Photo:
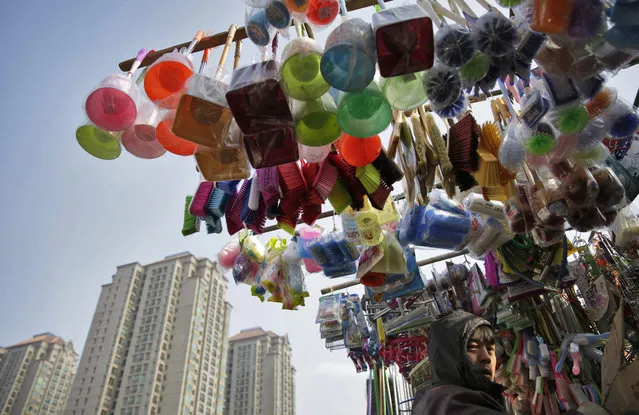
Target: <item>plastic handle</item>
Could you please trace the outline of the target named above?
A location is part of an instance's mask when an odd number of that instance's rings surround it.
[[[139,67],[141,63],[144,59],[147,56],[148,52],[146,49],[142,48],[138,53],[133,64],[132,65],[127,75],[130,77],[132,77]]]

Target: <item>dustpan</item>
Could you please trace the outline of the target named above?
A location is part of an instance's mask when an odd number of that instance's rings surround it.
[[[85,102],[84,107],[88,118],[96,127],[108,131],[122,131],[131,126],[136,119],[137,113],[137,103],[140,97],[140,92],[136,82],[131,78],[148,52],[143,48],[138,54],[130,71],[126,74],[114,74],[107,77],[90,93]]]
[[[343,132],[356,137],[369,137],[378,134],[388,127],[392,119],[392,110],[390,105],[382,93],[375,81],[373,81],[363,90],[356,92],[348,92],[341,95],[338,106],[338,123]]]
[[[199,170],[207,181],[218,181],[238,180],[248,178],[250,173],[250,168],[244,146],[242,145],[241,132],[234,122],[230,126],[228,133],[228,138],[225,145],[219,145],[212,147],[198,146],[195,157]]]
[[[328,93],[321,97],[311,101],[294,101],[293,106],[293,115],[296,127],[296,133],[297,139],[301,144],[314,147],[327,145],[333,142],[339,138],[341,131],[337,119],[337,108],[332,98]]]
[[[257,134],[267,129],[285,128],[292,125],[292,117],[285,94],[281,86],[278,66],[275,60],[266,60],[234,71],[226,98],[232,113],[238,125],[244,134]]]
[[[90,122],[89,121],[77,128],[75,135],[79,145],[89,154],[97,158],[104,160],[113,160],[119,157],[121,153],[121,145],[120,140],[121,132],[110,132],[99,128]]]
[[[215,78],[209,78],[202,74],[203,69],[206,64],[208,56],[208,50],[205,52],[199,74],[194,74],[190,79],[187,91],[181,98],[178,106],[172,131],[175,135],[198,144],[209,147],[217,147],[226,136],[232,119],[232,115],[225,98],[226,91],[228,87],[225,83],[221,81],[222,73],[228,52],[236,32],[236,26],[231,24]],[[237,42],[236,55],[239,54],[241,43]]]
[[[316,43],[314,39],[299,37],[290,42],[285,48],[283,52],[282,59],[283,64],[281,70],[282,82],[282,86],[286,94],[291,98],[302,101],[314,100],[322,96],[328,91],[330,86],[322,76],[320,69],[320,65],[322,54],[322,48]],[[296,21],[296,27],[299,33],[301,32],[300,25]]]
[[[198,32],[187,48],[183,51],[174,51],[163,55],[149,67],[149,69],[144,80],[144,88],[148,98],[162,108],[174,109],[178,106],[181,95],[185,92],[186,82],[193,75],[194,71],[193,65],[189,57],[196,45],[204,36],[204,32],[198,30]]]
[[[375,74],[377,57],[375,51],[375,41],[371,24],[359,18],[353,18],[344,21],[329,34],[325,46],[324,54],[321,60],[321,71],[324,78],[330,85],[339,90],[352,92],[364,89],[373,79]],[[345,15],[345,8],[343,0],[341,4]]]
[[[375,13],[372,17],[372,23],[376,38],[377,54],[380,72],[383,77],[391,77],[423,71],[432,67],[434,58],[434,50],[432,21],[420,6],[415,4],[391,8]],[[383,1],[378,2],[383,5]]]
[[[167,151],[157,140],[156,132],[157,126],[162,119],[161,114],[157,107],[151,102],[147,102],[140,106],[136,120],[133,125],[126,129],[122,134],[121,140],[123,145],[127,151],[135,156],[145,159],[153,159],[161,156]]]

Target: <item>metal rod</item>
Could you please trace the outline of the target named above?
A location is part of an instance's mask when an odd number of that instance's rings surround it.
[[[466,249],[457,252],[453,252],[432,257],[425,260],[420,261],[416,262],[419,267],[432,264],[465,255],[469,253],[468,249]],[[351,280],[343,283],[322,289],[321,292],[323,294],[327,294],[336,291],[342,290],[351,287],[356,286],[360,284],[360,280]]]
[[[193,50],[193,53],[220,46],[224,44],[229,33],[225,31],[214,35],[205,37],[200,40]],[[145,57],[140,66],[144,67],[149,65],[156,61],[161,56],[174,50],[188,47],[191,41],[189,41],[150,53]],[[377,4],[377,0],[346,0],[346,5],[349,11],[361,9]],[[119,63],[119,68],[125,72],[129,70],[136,58],[132,58]],[[234,41],[246,39],[247,35],[245,27],[238,28],[234,37]]]

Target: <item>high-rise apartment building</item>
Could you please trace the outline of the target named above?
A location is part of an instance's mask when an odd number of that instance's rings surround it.
[[[87,338],[66,410],[67,415],[150,415],[223,414],[228,329],[231,306],[225,301],[228,281],[214,262],[205,258],[197,258],[189,253],[181,253],[148,265],[135,263],[119,266],[110,284],[103,285]]]
[[[279,336],[270,331],[265,331],[260,327],[244,330],[229,339],[229,353],[227,369],[226,404],[224,415],[295,415],[295,385],[294,380],[295,370],[292,364],[292,350],[287,336]]]
[[[61,338],[49,333],[44,333],[4,349],[0,348],[0,415],[18,414],[25,415],[45,414],[49,415],[62,414],[65,407],[76,369],[78,357],[71,342],[66,342]]]

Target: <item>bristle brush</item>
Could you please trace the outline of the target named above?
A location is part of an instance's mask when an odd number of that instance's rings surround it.
[[[225,192],[221,189],[217,187],[212,189],[210,196],[205,209],[207,216],[214,216],[219,218],[223,217],[226,209],[226,206],[232,196]]]
[[[378,156],[372,163],[372,164],[380,173],[383,180],[388,184],[393,184],[401,180],[404,175],[402,171],[398,165],[391,159],[389,157],[386,151],[383,148]]]
[[[371,163],[362,167],[358,167],[356,170],[356,176],[357,178],[363,186],[367,194],[373,193],[379,186],[381,181],[381,177],[380,173]]]
[[[339,172],[336,167],[329,163],[326,158],[320,165],[314,180],[312,182],[312,186],[309,192],[316,193],[321,201],[319,204],[321,204],[327,199],[339,176]]]
[[[257,234],[261,234],[264,232],[264,228],[266,221],[267,217],[266,210],[266,206],[261,196],[260,197],[258,192],[259,201],[257,209],[254,214],[253,221],[251,224],[247,224],[248,228]]]
[[[368,194],[368,196],[372,206],[376,209],[383,210],[385,204],[393,189],[393,187],[388,185],[381,179],[380,184],[376,190],[372,193]]]
[[[340,179],[342,183],[351,196],[352,201],[351,204],[354,210],[360,210],[363,206],[363,197],[365,194],[365,190],[359,181],[356,176],[356,168],[347,163],[340,155],[334,152],[330,152],[328,158],[331,164],[339,170]]]
[[[188,195],[186,198],[184,212],[184,216],[182,232],[182,236],[187,236],[195,233],[199,231],[200,221],[198,217],[193,215],[189,212],[189,208],[191,204],[193,197]]]
[[[206,225],[207,230],[207,234],[217,234],[221,233],[223,229],[222,225],[221,220],[219,217],[213,216],[208,216],[204,218]]]
[[[206,207],[208,200],[213,188],[214,183],[205,181],[199,183],[198,188],[193,196],[189,210],[190,213],[195,216],[202,217],[206,216]]]
[[[233,235],[239,231],[244,227],[240,217],[244,198],[247,190],[249,180],[244,180],[239,190],[231,199],[227,205],[225,216],[229,235]]]
[[[333,207],[335,213],[340,214],[352,203],[352,199],[350,193],[346,189],[342,183],[341,180],[337,180],[332,190],[328,197],[329,201]]]
[[[236,193],[238,185],[240,181],[241,180],[231,180],[229,181],[220,181],[216,182],[216,188],[220,189],[231,196],[232,196]]]
[[[258,182],[254,176],[253,178],[249,180],[249,190],[248,194],[245,194],[243,202],[242,211],[240,217],[242,221],[247,225],[250,225],[254,223],[255,216],[260,204],[261,195],[259,190]]]

